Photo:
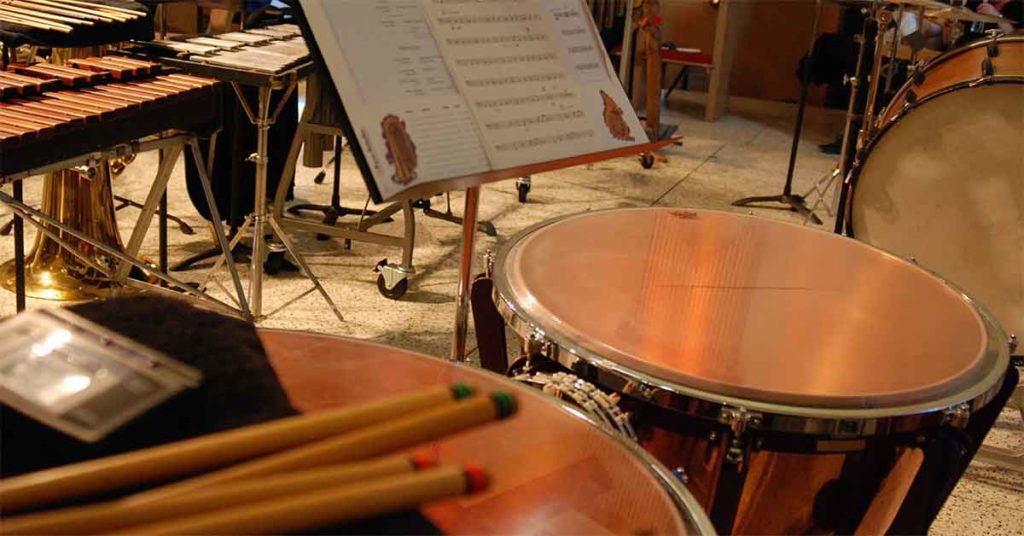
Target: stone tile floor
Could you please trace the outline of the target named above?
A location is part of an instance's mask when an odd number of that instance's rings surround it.
[[[518,203],[512,180],[484,187],[480,215],[497,227],[497,238],[479,235],[478,252],[496,248],[520,229],[554,216],[607,207],[680,206],[746,212],[729,204],[738,197],[781,193],[790,148],[794,106],[737,100],[731,114],[714,123],[703,123],[700,103],[691,96],[677,95],[667,108],[665,121],[677,123],[686,138],[682,146],[663,150],[669,161],[644,171],[636,159],[622,159],[535,176],[527,204]],[[417,215],[415,270],[407,295],[400,301],[385,300],[376,289],[373,267],[381,258],[398,259],[400,251],[370,244],[354,243],[350,250],[344,249],[340,240],[318,241],[309,233],[295,233],[294,241],[346,317],[344,324],[333,317],[317,293],[310,294],[263,322],[266,327],[309,330],[373,340],[443,357],[449,352],[460,239],[459,226]],[[974,463],[933,526],[932,534],[1024,534],[1024,475]],[[839,113],[812,110],[807,119],[795,175],[794,192],[802,193],[831,171],[835,158],[820,153],[815,144],[831,140],[842,126]],[[185,193],[182,165],[180,161],[170,182],[170,209],[201,231],[191,238],[170,227],[171,261],[207,248],[209,236]],[[142,201],[155,170],[155,154],[141,156],[114,184],[115,192]],[[298,275],[290,274],[266,279],[263,310],[272,311],[309,287],[308,282]],[[1020,417],[1006,411],[987,443],[1007,447],[1024,448]],[[299,169],[296,194],[299,198],[324,202],[329,198],[330,184],[314,185],[315,169]],[[343,173],[342,203],[360,208],[365,200],[365,187],[348,160]],[[118,214],[122,236],[127,236],[139,212],[129,209]],[[801,223],[801,217],[785,211],[757,209],[754,214]],[[13,312],[13,295],[0,290],[0,312]],[[41,180],[26,181],[26,199],[38,199]],[[12,257],[13,241],[0,239],[0,260]],[[144,246],[144,254],[156,257],[155,229]],[[450,202],[456,214],[461,213],[463,196],[453,193]],[[380,227],[381,232],[400,234],[401,221]],[[832,230],[832,219],[820,208],[825,230]],[[444,210],[444,197],[433,198],[434,207]],[[32,300],[30,306],[45,306],[51,303]],[[3,206],[4,222],[9,211]]]

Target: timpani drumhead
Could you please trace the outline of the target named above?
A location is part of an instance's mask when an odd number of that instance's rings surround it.
[[[444,534],[595,534],[714,535],[710,520],[676,476],[631,441],[607,432],[565,402],[492,373],[393,347],[339,337],[275,330],[260,330],[260,336],[273,367],[295,408],[305,412],[359,403],[455,382],[465,382],[484,393],[502,390],[516,393],[519,410],[509,419],[475,428],[420,446],[443,463],[480,463],[490,475],[490,486],[481,494],[434,502],[420,510]]]
[[[881,409],[880,414],[897,414],[888,408],[925,405],[975,389],[980,382],[989,390],[1005,369],[1005,356],[992,353],[985,322],[969,300],[923,269],[853,239],[800,226],[737,214],[702,211],[652,208],[602,211],[572,216],[525,231],[506,244],[495,265],[497,298],[555,343],[598,365],[639,373],[644,382],[654,381],[705,393],[756,402],[748,407],[780,404],[821,409]]]
[[[850,222],[854,237],[913,259],[959,286],[988,308],[1008,333],[1024,336],[1024,141],[1024,83],[1000,83],[953,90],[923,102],[886,129],[864,157],[854,184]]]

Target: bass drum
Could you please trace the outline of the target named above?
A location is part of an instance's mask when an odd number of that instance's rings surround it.
[[[903,87],[882,115],[883,127],[852,168],[844,226],[847,235],[913,259],[958,285],[990,309],[1008,333],[1024,336],[1024,119],[1024,36],[983,40],[936,58],[913,80]]]

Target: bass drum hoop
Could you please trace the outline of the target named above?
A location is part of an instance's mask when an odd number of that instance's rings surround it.
[[[944,52],[928,61],[921,67],[921,71],[927,80],[927,73],[936,66],[956,57],[975,49],[988,46],[994,43],[998,45],[1002,43],[1015,42],[1024,42],[1024,35],[1000,35],[994,41],[991,37],[981,38],[959,47]],[[892,103],[900,102],[900,97],[905,96],[916,84],[912,78],[905,82],[894,95]],[[975,85],[981,80],[1019,77],[1022,75],[1000,75],[996,74],[989,77],[980,76],[972,82],[962,82],[970,85]],[[907,106],[891,119],[890,123],[898,119],[907,109],[916,107],[916,104]],[[885,118],[889,109],[885,108],[877,117]],[[953,85],[961,85],[961,82]]]
[[[541,349],[541,353],[564,366],[582,379],[679,414],[719,422],[724,409],[736,408],[763,413],[763,417],[756,429],[763,432],[849,438],[905,434],[948,423],[951,411],[965,404],[972,413],[996,397],[1009,365],[1008,345],[1005,336],[989,312],[953,285],[940,278],[946,284],[957,290],[968,304],[975,308],[985,325],[986,355],[994,357],[995,366],[980,381],[960,392],[932,401],[909,405],[866,409],[836,409],[773,403],[724,395],[664,380],[622,365],[581,347],[554,330],[547,330],[511,299],[512,294],[505,271],[508,253],[525,237],[545,227],[579,214],[572,214],[545,221],[522,230],[500,248],[495,258],[493,278],[494,283],[493,300],[499,313],[518,336]],[[887,251],[867,245],[885,255],[906,260]],[[592,214],[619,209],[605,209],[586,212]],[[784,222],[775,222],[786,225],[801,226]],[[934,273],[914,265],[930,274]]]

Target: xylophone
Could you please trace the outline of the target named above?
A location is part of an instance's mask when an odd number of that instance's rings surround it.
[[[87,268],[98,271],[113,286],[143,286],[157,292],[172,292],[163,288],[129,279],[129,269],[136,268],[195,300],[200,300],[225,312],[249,317],[246,301],[232,258],[226,260],[238,297],[239,309],[206,294],[204,284],[198,288],[150,265],[138,255],[161,198],[165,193],[175,160],[187,146],[200,166],[200,183],[212,212],[217,213],[197,138],[217,133],[222,125],[222,85],[215,80],[172,71],[157,63],[116,55],[69,60],[68,65],[14,63],[0,71],[0,184],[14,183],[13,196],[0,190],[0,202],[76,257]],[[111,158],[121,158],[158,149],[162,154],[159,167],[131,237],[123,248],[97,239],[75,225],[74,212],[84,207],[72,205],[61,218],[23,203],[19,181],[35,176],[72,169],[88,178],[94,175],[102,180],[104,162]],[[19,310],[24,308],[26,273],[22,231],[16,220],[14,278]],[[221,252],[228,250],[227,239],[219,226],[212,226]],[[93,258],[100,252],[111,260],[99,263]],[[161,240],[161,256],[166,253],[166,240]]]
[[[181,59],[200,64],[240,69],[271,75],[310,61],[310,52],[297,26],[286,24],[261,28],[207,36],[186,37],[174,40],[160,40],[141,43],[142,47],[159,52],[169,52]]]
[[[107,56],[72,60],[70,67],[43,63],[9,65],[6,71],[0,71],[0,148],[5,155],[0,161],[0,177],[7,177],[49,164],[168,130],[196,133],[212,132],[220,126],[220,87],[217,81],[195,76],[165,71],[160,64],[117,56]]]

